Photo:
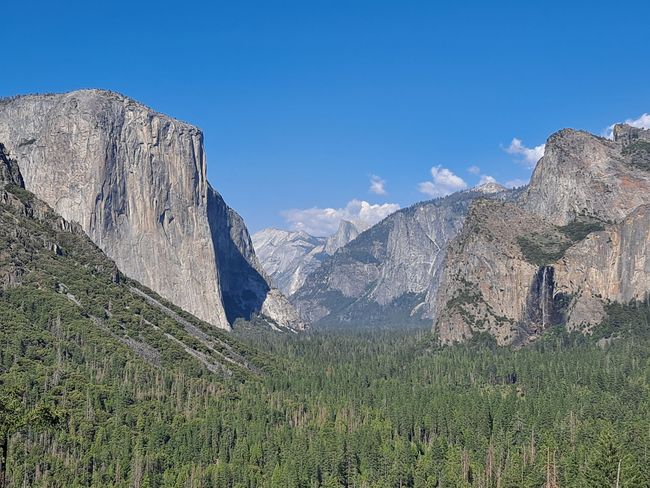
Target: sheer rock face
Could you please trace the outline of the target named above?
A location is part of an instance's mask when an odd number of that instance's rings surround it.
[[[556,266],[557,293],[562,293],[572,297],[569,307],[567,325],[570,329],[587,327],[600,322],[604,315],[603,303],[609,301],[624,303],[634,300],[642,300],[650,290],[650,205],[644,205],[637,208],[620,223],[608,226],[605,230],[593,233],[582,241],[570,248]]]
[[[355,223],[346,220],[342,220],[339,225],[337,232],[328,238],[325,245],[325,253],[331,255],[344,246],[353,240],[362,232],[371,226],[359,223]]]
[[[650,147],[647,143],[650,132],[625,126],[616,126],[613,141],[572,130],[564,130],[552,135],[547,144],[545,156],[539,162],[530,185],[515,202],[504,204],[496,202],[478,202],[472,207],[463,230],[450,246],[447,263],[435,308],[434,326],[443,342],[463,341],[476,332],[489,332],[501,344],[521,344],[531,340],[549,326],[565,322],[569,328],[585,330],[600,322],[604,315],[604,305],[609,301],[625,302],[643,298],[650,290],[650,267],[648,256],[650,240]],[[575,232],[586,221],[591,227]]]
[[[304,284],[290,299],[305,320],[327,324],[403,324],[409,322],[419,323],[431,317],[440,276],[444,265],[447,245],[461,229],[470,204],[474,199],[487,196],[482,192],[469,191],[452,195],[442,199],[422,203],[396,212],[364,232],[332,255],[325,258],[320,266],[307,277]]]
[[[537,164],[527,191],[522,197],[523,208],[550,220],[557,225],[565,225],[580,215],[588,214],[604,221],[621,221],[636,207],[650,202],[650,159],[645,158],[647,167],[643,167],[644,156],[650,156],[646,141],[650,140],[649,131],[618,124],[614,131],[614,141],[592,135],[586,132],[566,129],[553,134],[547,141],[544,157]]]
[[[552,236],[556,231],[552,224],[530,214],[511,202],[478,201],[472,207],[462,231],[449,247],[448,256],[448,265],[445,269],[439,294],[436,299],[434,323],[441,340],[446,343],[461,342],[471,337],[474,332],[486,332],[496,337],[498,344],[507,344],[519,340],[520,326],[527,314],[531,285],[535,280],[539,267],[526,260],[517,241],[517,236],[538,233]],[[538,328],[543,324],[528,323],[530,330]]]
[[[132,100],[114,93],[97,90],[83,90],[59,95],[25,96],[0,101],[0,139],[20,165],[26,188],[37,195],[67,220],[78,222],[91,239],[127,274],[179,306],[218,327],[227,329],[240,309],[260,311],[270,288],[256,267],[257,263],[243,222],[208,184],[202,134],[199,129],[155,112]],[[237,274],[254,287],[233,292],[232,277]],[[244,295],[249,301],[246,307],[232,308],[228,300],[239,302]],[[236,264],[227,260],[238,257]]]

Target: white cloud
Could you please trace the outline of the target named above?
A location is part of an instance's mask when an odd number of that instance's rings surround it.
[[[533,148],[529,148],[524,145],[521,140],[514,137],[509,146],[505,150],[507,153],[522,156],[524,163],[529,167],[534,167],[535,165],[544,154],[545,144],[538,145]]]
[[[386,181],[380,177],[376,175],[372,175],[371,177],[369,191],[375,194],[380,195],[386,195],[387,193],[385,186],[386,186]]]
[[[420,192],[433,197],[442,197],[467,188],[467,183],[461,178],[448,169],[444,168],[439,165],[431,168],[432,181],[428,181],[419,183],[418,188]]]
[[[478,185],[482,185],[488,183],[497,183],[496,179],[494,177],[487,175],[481,175],[481,177],[478,183]]]
[[[623,123],[637,128],[650,129],[650,114],[645,113],[636,119],[626,119]],[[616,124],[612,124],[603,131],[603,135],[609,139],[613,139],[613,129]]]
[[[335,233],[341,220],[347,220],[367,226],[373,225],[401,208],[398,204],[391,203],[379,204],[371,204],[365,201],[354,199],[343,208],[324,208],[294,209],[283,211],[281,214],[285,219],[292,230],[301,230],[316,236],[328,236]]]
[[[479,167],[475,165],[471,166],[466,170],[470,173],[474,175],[479,175],[481,171]]]
[[[527,180],[516,178],[513,179],[505,182],[504,186],[508,188],[514,188],[523,186],[528,184],[528,180]]]

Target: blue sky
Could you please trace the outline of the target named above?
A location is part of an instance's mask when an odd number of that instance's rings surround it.
[[[648,35],[649,2],[564,2],[303,1],[248,2],[6,2],[3,6],[1,95],[99,87],[122,92],[160,111],[200,126],[205,132],[209,180],[244,218],[253,232],[267,226],[302,228],[326,234],[340,217],[376,219],[389,210],[478,182],[483,174],[503,182],[528,179],[530,172],[523,152],[514,155],[505,151],[516,137],[528,148],[539,147],[552,132],[567,126],[600,133],[613,122],[637,118],[650,110],[650,39]]]

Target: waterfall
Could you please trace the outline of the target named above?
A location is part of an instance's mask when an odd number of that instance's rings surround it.
[[[543,269],[542,280],[542,289],[540,295],[541,306],[542,318],[542,327],[544,328],[546,325],[546,316],[547,294],[547,287],[546,283],[547,277],[548,267],[545,266]]]
[[[528,293],[525,316],[528,323],[543,330],[559,323],[563,320],[563,308],[565,299],[561,293],[556,294],[554,277],[555,271],[552,266],[540,266],[535,274]]]

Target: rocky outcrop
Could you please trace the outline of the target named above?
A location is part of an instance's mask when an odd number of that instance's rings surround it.
[[[3,188],[7,185],[15,185],[20,188],[24,188],[24,182],[17,163],[10,158],[4,145],[0,143],[0,188]]]
[[[339,224],[337,232],[328,238],[325,245],[325,253],[331,255],[344,246],[353,240],[362,232],[371,226],[361,223],[354,223],[343,219]]]
[[[475,203],[471,208],[463,230],[449,247],[448,260],[439,293],[436,298],[434,323],[441,340],[446,343],[462,341],[469,338],[476,332],[486,332],[496,337],[498,343],[507,344],[520,340],[521,330],[524,321],[530,332],[548,325],[544,308],[548,304],[542,294],[547,293],[545,278],[548,278],[548,271],[543,263],[531,263],[524,254],[518,241],[519,236],[536,236],[549,242],[564,239],[554,225],[528,213],[512,202],[507,203],[483,200]],[[531,292],[531,288],[536,282],[539,293]],[[523,318],[532,318],[532,323]]]
[[[642,300],[650,290],[650,205],[643,205],[634,210],[620,223],[608,226],[601,231],[592,233],[582,241],[567,250],[564,256],[555,264],[555,274],[557,283],[555,292],[571,297],[567,312],[567,326],[571,329],[583,329],[600,322],[604,315],[603,304],[609,302],[625,303]]]
[[[490,333],[501,344],[523,344],[533,339],[550,326],[566,323],[568,327],[585,331],[602,320],[607,302],[624,302],[642,299],[650,290],[650,268],[648,257],[650,234],[648,207],[650,203],[650,152],[646,146],[650,132],[625,126],[616,126],[613,141],[575,130],[562,130],[549,138],[544,156],[538,163],[529,187],[514,201],[506,203],[480,201],[473,205],[462,231],[449,247],[448,259],[435,307],[434,328],[443,342],[462,341],[479,332]]]
[[[511,193],[498,191],[494,196],[480,191],[466,191],[440,199],[421,203],[394,213],[361,234],[331,256],[325,258],[320,266],[307,277],[304,284],[290,299],[305,320],[322,324],[390,324],[423,323],[431,317],[448,244],[463,226],[464,219],[471,202],[480,197],[504,198]]]
[[[252,238],[256,253],[265,270],[271,278],[274,285],[288,296],[295,292],[304,282],[306,276],[319,266],[321,261],[325,256],[325,249],[326,238],[312,236],[303,231],[288,231],[276,229],[265,229],[254,234]]]
[[[132,100],[114,93],[98,90],[84,90],[60,95],[24,96],[0,101],[0,139],[18,162],[27,188],[69,221],[78,222],[90,238],[128,275],[144,284],[175,304],[218,327],[228,329],[235,318],[247,318],[261,311],[267,301],[277,302],[265,310],[283,310],[290,305],[272,291],[256,260],[246,229],[238,215],[228,207],[208,183],[202,133],[199,129],[155,112]],[[300,321],[285,325],[301,328]]]
[[[616,124],[613,128],[612,135],[614,140],[621,143],[624,148],[639,142],[650,142],[650,131],[646,129],[631,126],[624,124]]]
[[[337,232],[328,238],[312,236],[303,231],[287,231],[276,229],[265,229],[252,236],[254,246],[263,268],[271,278],[273,283],[284,293],[289,296],[296,292],[304,283],[307,276],[317,269],[325,258],[356,238],[368,225],[342,220],[339,225]]]
[[[645,152],[645,160],[650,162],[650,152],[643,141],[647,137],[647,131],[617,124],[613,141],[581,131],[566,129],[553,134],[547,141],[544,156],[537,164],[527,191],[521,198],[522,207],[527,210],[548,219],[558,225],[566,225],[578,216],[588,214],[601,220],[617,222],[623,219],[633,210],[639,206],[650,202],[650,166],[645,168],[640,163]]]

